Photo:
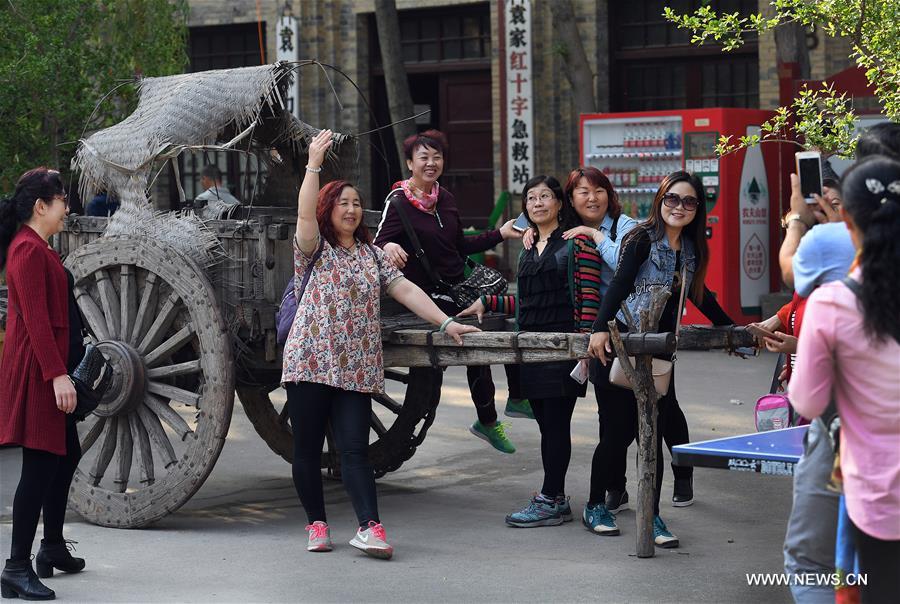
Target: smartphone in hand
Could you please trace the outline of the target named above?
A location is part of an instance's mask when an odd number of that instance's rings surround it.
[[[746,327],[747,331],[755,336],[760,338],[764,338],[768,337],[777,340],[782,339],[775,333],[755,324],[748,324]]]
[[[822,169],[821,154],[815,151],[796,152],[797,173],[799,177],[802,194],[806,203],[812,205],[817,203],[813,195],[822,195]]]
[[[512,228],[520,232],[524,232],[532,227],[523,211],[517,218],[513,224]]]

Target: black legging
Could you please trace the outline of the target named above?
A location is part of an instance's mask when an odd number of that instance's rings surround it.
[[[475,406],[478,419],[483,425],[492,425],[498,420],[498,416],[495,405],[495,386],[493,382],[490,366],[468,366],[465,370],[472,400]],[[519,365],[504,365],[508,384],[509,398],[521,399],[522,397],[519,391]],[[455,315],[464,309],[447,300],[439,299],[435,301],[441,310],[450,315]]]
[[[624,490],[627,450],[636,437],[637,425],[637,405],[633,391],[608,384],[609,364],[604,368],[599,362],[594,372],[595,392],[603,423],[603,435],[593,454],[589,505],[604,503],[608,490]],[[674,388],[674,372],[667,393],[658,400],[656,470],[656,484],[654,496],[654,513],[658,515],[663,472],[663,455],[662,450],[663,436],[670,428],[669,424],[678,421],[676,417],[681,411],[678,406]],[[684,427],[686,433],[686,421]]]
[[[366,526],[369,521],[379,522],[374,472],[368,457],[368,447],[372,407],[370,394],[344,390],[321,384],[307,382],[287,383],[286,389],[294,443],[293,478],[296,490],[310,522],[326,520],[321,468],[321,456],[325,439],[327,425],[330,420],[336,446],[341,455],[341,477],[361,526]]]
[[[22,448],[22,471],[13,504],[13,519],[10,560],[21,561],[30,559],[38,522],[43,510],[44,541],[48,543],[60,543],[64,541],[63,531],[69,490],[73,476],[81,458],[81,448],[74,419],[70,415],[66,419],[66,455],[62,456],[38,449]]]
[[[853,524],[854,541],[859,559],[860,574],[866,576],[867,585],[860,585],[860,593],[863,604],[895,603],[900,601],[900,573],[897,572],[900,567],[900,540],[889,541],[878,539],[867,534]]]
[[[557,397],[559,398],[530,399],[533,411],[541,433],[541,453],[544,472],[544,479],[541,491],[545,496],[555,497],[565,494],[565,479],[571,456],[571,420],[577,397]]]

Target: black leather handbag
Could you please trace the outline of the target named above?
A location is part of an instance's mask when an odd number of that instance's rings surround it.
[[[483,295],[502,295],[506,293],[508,288],[508,283],[499,271],[477,263],[469,258],[465,258],[465,262],[470,270],[469,276],[459,283],[450,284],[443,280],[432,268],[423,250],[414,228],[410,222],[402,203],[398,203],[396,206],[408,238],[415,248],[415,255],[434,284],[437,293],[449,296],[457,306],[463,309],[468,307]]]
[[[113,374],[112,368],[99,349],[93,344],[88,343],[85,348],[85,353],[81,361],[69,377],[75,387],[77,395],[77,406],[73,413],[74,418],[78,421],[82,421],[96,409],[111,385]]]

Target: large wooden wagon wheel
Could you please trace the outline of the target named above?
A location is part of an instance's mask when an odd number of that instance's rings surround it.
[[[385,368],[386,394],[373,396],[373,411],[370,423],[371,429],[369,456],[378,477],[397,469],[414,454],[418,445],[422,443],[434,419],[440,395],[443,371],[430,368]],[[237,384],[237,391],[248,417],[259,434],[271,448],[290,463],[293,456],[293,445],[287,406],[283,396],[271,396],[279,387],[278,376],[274,376],[267,383],[258,385]],[[329,436],[327,445],[328,449],[323,455],[323,466],[333,474],[339,474],[339,458]]]
[[[91,522],[106,526],[129,528],[144,526],[181,507],[201,486],[219,457],[230,423],[234,393],[233,363],[228,333],[212,288],[202,269],[187,256],[143,237],[102,238],[79,248],[65,260],[75,277],[77,301],[85,318],[89,332],[114,369],[114,383],[94,414],[78,425],[83,457],[73,481],[70,500],[74,509]]]

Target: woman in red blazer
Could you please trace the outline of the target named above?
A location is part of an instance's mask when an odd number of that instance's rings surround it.
[[[84,560],[70,556],[62,535],[69,487],[81,454],[76,427],[71,415],[76,406],[76,392],[68,374],[80,362],[83,349],[80,334],[80,319],[71,290],[71,275],[64,269],[59,256],[49,245],[50,237],[62,230],[68,211],[64,187],[58,172],[42,167],[27,171],[19,180],[12,198],[0,200],[0,270],[6,269],[9,296],[6,340],[0,365],[0,444],[22,446],[22,472],[14,500],[11,554],[0,577],[3,598],[54,599],[54,592],[42,584],[32,568],[30,558],[39,517],[43,511],[44,535],[36,561],[41,578],[51,576],[55,567],[66,572],[78,572],[84,568]]]

